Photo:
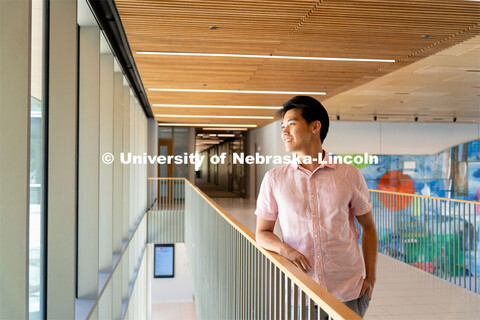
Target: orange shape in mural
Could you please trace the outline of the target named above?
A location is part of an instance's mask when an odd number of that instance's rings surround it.
[[[379,190],[414,194],[415,190],[414,182],[411,177],[402,173],[401,171],[396,170],[385,173],[380,179],[378,183],[377,188]],[[379,195],[379,199],[382,204],[387,208],[391,210],[398,211],[402,210],[408,207],[412,201],[413,197],[398,195],[392,196],[384,194]]]

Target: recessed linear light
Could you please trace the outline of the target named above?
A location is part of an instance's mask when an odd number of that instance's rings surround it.
[[[275,110],[282,109],[282,107],[278,106],[279,107],[269,106],[232,106],[210,105],[194,105],[172,104],[154,104],[151,106],[156,107],[174,107],[195,108],[214,108],[235,109],[268,109]]]
[[[216,136],[221,137],[235,137],[235,134],[219,134]]]
[[[136,54],[151,55],[178,56],[188,56],[211,57],[225,57],[248,58],[277,59],[304,60],[334,61],[361,62],[387,62],[392,63],[396,60],[386,59],[375,59],[353,58],[322,57],[291,56],[258,55],[238,54],[207,53],[198,53],[176,52],[166,52],[144,51],[137,51]]]
[[[272,116],[223,116],[203,115],[173,115],[161,114],[157,114],[154,116],[160,117],[181,118],[213,118],[234,119],[274,119],[274,117]]]
[[[151,91],[174,92],[189,92],[212,93],[239,93],[262,94],[286,94],[293,95],[291,94],[300,95],[326,95],[326,92],[307,92],[285,91],[264,91],[242,90],[221,90],[199,89],[178,89],[156,88],[150,88],[147,90]]]
[[[220,127],[217,127],[213,128],[203,128],[204,131],[246,131],[249,129],[247,128],[238,128]]]
[[[158,123],[158,126],[172,126],[193,127],[231,127],[235,130],[241,130],[233,127],[249,128],[253,128],[257,127],[257,125],[243,124],[206,124],[186,123]]]

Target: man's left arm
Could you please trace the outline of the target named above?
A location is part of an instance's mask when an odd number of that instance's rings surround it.
[[[366,271],[366,277],[363,284],[361,291],[360,298],[365,292],[371,300],[374,285],[376,280],[376,263],[378,247],[378,238],[374,221],[372,211],[369,211],[368,213],[357,216],[355,216],[360,225],[362,229],[362,234],[361,238],[362,248]]]

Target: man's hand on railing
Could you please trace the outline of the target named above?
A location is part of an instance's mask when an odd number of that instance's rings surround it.
[[[259,245],[266,249],[277,253],[283,256],[288,259],[296,266],[305,272],[309,272],[312,267],[309,261],[302,253],[297,250],[286,244],[282,241],[273,233],[275,225],[275,221],[271,221],[267,220],[257,217],[256,236],[256,240]]]
[[[297,250],[286,244],[284,244],[284,249],[280,250],[280,254],[290,260],[293,264],[307,273],[311,270],[312,267],[310,262],[309,261],[302,253]]]

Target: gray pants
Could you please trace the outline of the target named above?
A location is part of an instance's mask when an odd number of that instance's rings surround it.
[[[343,303],[356,313],[363,318],[369,306],[369,299],[366,293],[363,296],[356,299],[344,302]],[[321,314],[320,315],[320,319],[324,320],[328,320],[328,315],[322,310],[320,310]],[[319,310],[316,305],[315,307],[315,311],[314,320],[318,319],[318,314]],[[298,315],[298,319],[302,319],[301,315],[300,314],[300,307],[297,308]],[[306,314],[307,313],[307,309],[306,306],[303,312]],[[309,317],[304,317],[307,318]]]
[[[356,313],[363,318],[369,306],[369,299],[366,293],[363,296],[356,299],[344,302],[345,305],[347,306]],[[321,309],[320,319],[324,320],[328,320],[329,319],[327,314],[322,310]],[[318,319],[318,309],[316,305],[315,307],[315,315],[314,319]]]
[[[346,305],[356,313],[363,318],[369,306],[369,299],[366,293],[361,297],[357,299],[344,302],[345,306]]]

